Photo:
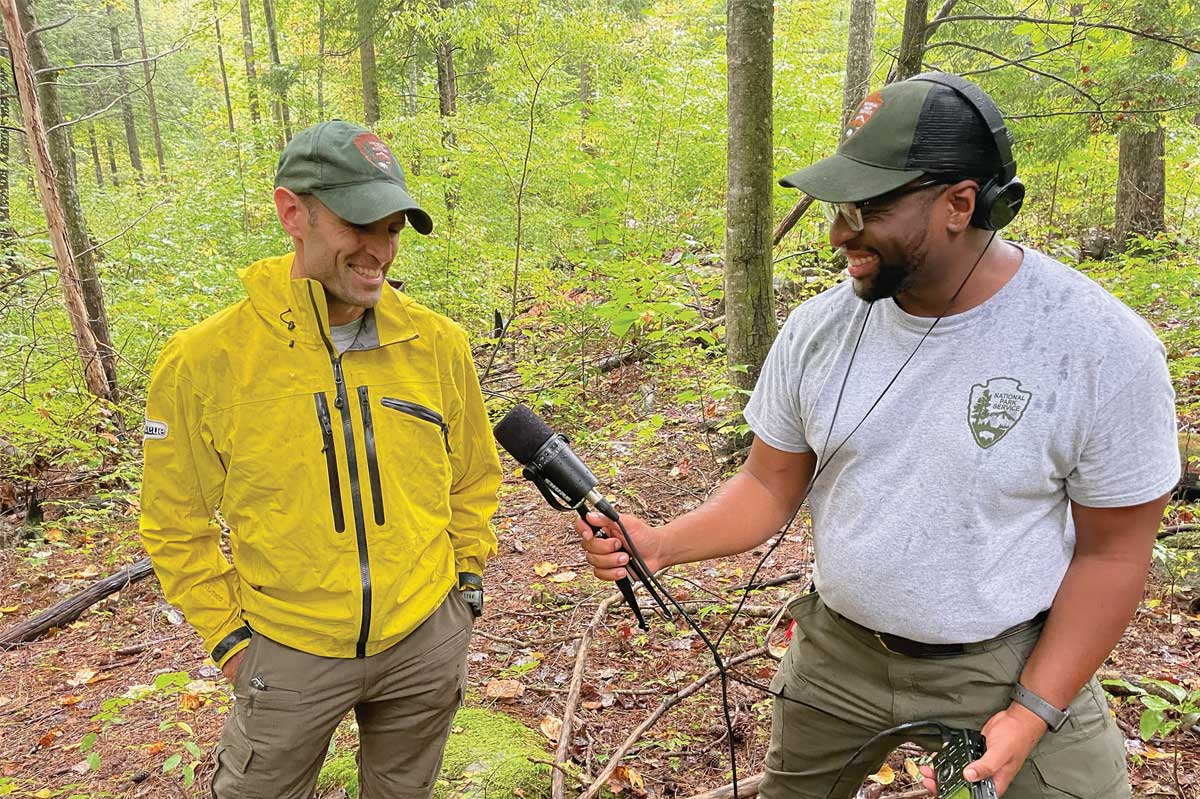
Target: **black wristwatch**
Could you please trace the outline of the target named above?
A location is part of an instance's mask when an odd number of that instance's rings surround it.
[[[1046,723],[1051,733],[1056,733],[1065,725],[1071,714],[1069,707],[1065,709],[1059,709],[1019,683],[1014,685],[1010,698],[1031,711]]]
[[[461,571],[458,575],[458,586],[464,599],[471,608],[474,617],[478,618],[482,616],[483,608],[483,581],[480,575]]]

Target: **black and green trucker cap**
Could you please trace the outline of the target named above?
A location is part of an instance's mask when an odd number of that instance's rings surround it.
[[[369,224],[399,211],[404,211],[409,224],[421,234],[428,235],[433,227],[431,218],[409,195],[402,170],[394,154],[376,134],[360,126],[339,120],[333,120],[312,126],[300,132],[289,142],[280,155],[275,181],[275,187],[283,187],[299,194],[312,194],[337,216],[353,224]]]
[[[836,153],[780,180],[780,185],[797,188],[818,200],[830,202],[856,202],[886,194],[924,175],[983,179],[997,174],[1002,166],[995,139],[969,101],[947,86],[919,79],[896,82],[868,95],[847,125]]]

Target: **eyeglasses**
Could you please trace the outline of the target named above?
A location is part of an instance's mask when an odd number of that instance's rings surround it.
[[[945,179],[935,178],[904,186],[876,197],[854,202],[822,202],[821,206],[825,217],[831,226],[835,224],[839,214],[852,232],[861,232],[864,228],[863,209],[878,204],[885,204],[904,196],[932,186],[947,184]]]

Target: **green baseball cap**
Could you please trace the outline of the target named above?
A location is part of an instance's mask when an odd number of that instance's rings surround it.
[[[818,200],[830,202],[857,202],[889,193],[925,175],[982,178],[998,174],[1001,164],[995,139],[980,116],[965,98],[946,85],[912,79],[891,84],[867,96],[847,125],[836,153],[779,181],[782,186],[797,188]]]
[[[394,154],[378,135],[362,127],[337,119],[312,126],[296,134],[281,152],[274,185],[300,194],[312,194],[337,216],[354,224],[369,224],[399,211],[405,212],[408,223],[421,234],[428,235],[433,229],[432,219],[409,195],[402,170]]]

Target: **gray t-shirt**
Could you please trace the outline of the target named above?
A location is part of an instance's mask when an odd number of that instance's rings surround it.
[[[1127,507],[1163,496],[1180,478],[1173,396],[1163,347],[1145,321],[1087,277],[1027,248],[1019,272],[984,304],[941,320],[879,404],[815,483],[810,499],[815,535],[816,585],[828,607],[870,628],[929,643],[961,643],[988,639],[1050,607],[1072,556],[1075,536],[1068,500],[1092,507]],[[744,415],[759,440],[786,452],[831,452],[854,430],[934,321],[908,315],[891,298],[874,304],[835,419],[833,409],[869,304],[858,299],[847,280],[794,309],[771,350]]]
[[[337,353],[340,355],[350,349],[358,350],[371,349],[379,346],[377,329],[374,318],[374,312],[368,308],[358,319],[344,325],[330,327],[331,338]]]

